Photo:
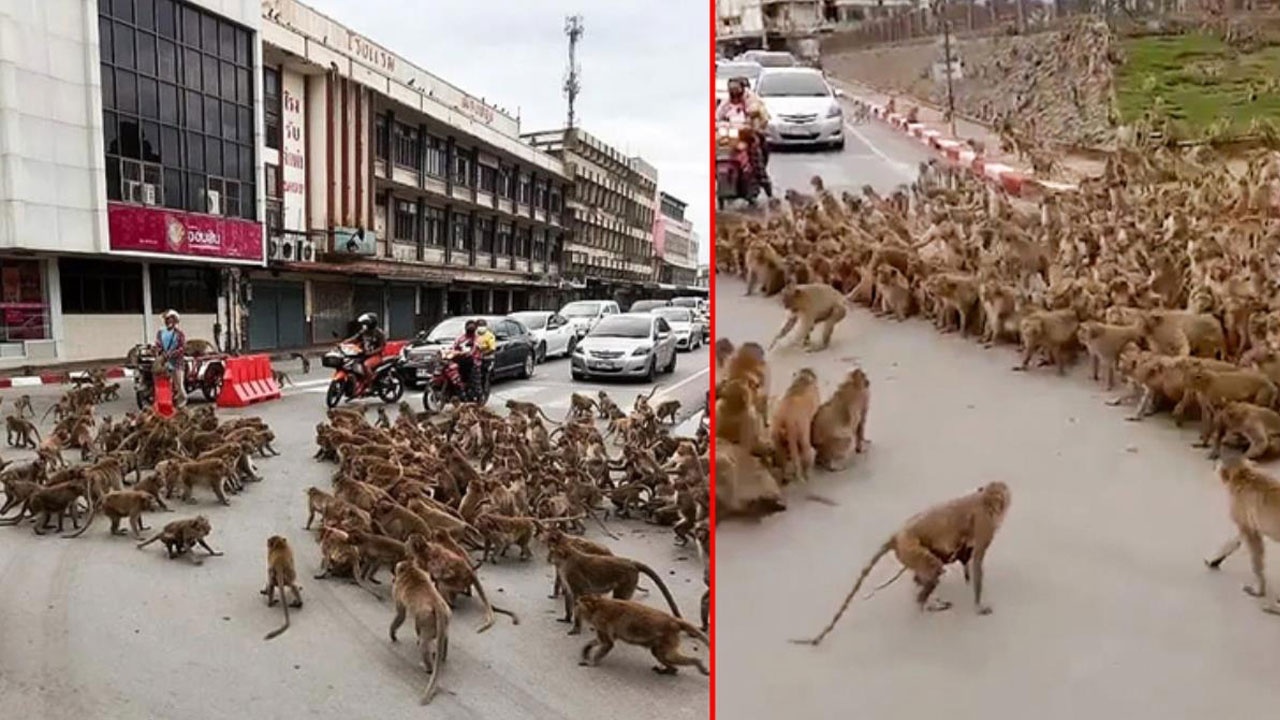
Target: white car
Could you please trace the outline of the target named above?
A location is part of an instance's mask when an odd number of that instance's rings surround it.
[[[741,62],[735,61],[722,63],[716,66],[715,93],[717,106],[728,97],[728,80],[736,78],[745,78],[748,82],[749,88],[753,87],[764,68],[759,64],[754,62]]]
[[[765,135],[770,146],[811,145],[825,145],[840,151],[845,146],[843,110],[840,103],[843,92],[832,88],[820,71],[808,68],[766,68],[756,83],[755,93],[765,105],[771,119]]]
[[[580,340],[587,334],[594,325],[607,316],[620,314],[621,310],[615,301],[597,300],[573,301],[562,307],[558,314],[568,320]]]
[[[510,314],[510,317],[518,321],[528,329],[536,342],[535,351],[535,361],[540,364],[550,357],[557,356],[568,356],[576,345],[578,338],[575,328],[568,320],[554,311],[523,311]]]
[[[704,341],[704,331],[701,319],[691,308],[673,306],[656,308],[649,312],[666,320],[675,336],[677,350],[690,351],[700,349]]]
[[[652,383],[657,373],[670,373],[676,369],[677,358],[675,337],[669,324],[660,316],[648,313],[627,313],[604,318],[576,345],[571,357],[571,374],[574,381],[594,376],[642,378]]]

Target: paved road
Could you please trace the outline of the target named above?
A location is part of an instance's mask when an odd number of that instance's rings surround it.
[[[204,512],[215,526],[209,542],[227,554],[197,567],[134,548],[129,539],[108,537],[105,522],[77,540],[33,536],[29,528],[0,528],[0,702],[5,717],[141,719],[251,717],[265,719],[329,718],[558,719],[596,717],[705,719],[710,695],[708,679],[687,670],[675,678],[655,676],[647,652],[620,644],[598,669],[579,668],[576,654],[587,638],[567,638],[548,594],[553,573],[543,553],[525,564],[514,560],[481,571],[494,601],[518,612],[523,622],[514,628],[504,617],[483,636],[472,631],[481,618],[475,606],[463,602],[455,613],[450,657],[441,679],[441,693],[425,711],[417,704],[426,676],[414,655],[411,629],[393,646],[386,637],[392,608],[344,582],[310,580],[319,563],[317,544],[301,529],[307,516],[303,490],[312,484],[327,488],[333,466],[312,461],[314,428],[323,415],[323,382],[318,367],[279,401],[252,408],[276,430],[282,456],[258,463],[266,478],[224,508],[211,501],[178,509],[177,517]],[[697,618],[703,573],[696,551],[675,547],[669,530],[611,521],[623,539],[612,544],[617,553],[644,561],[662,573],[686,617]],[[266,536],[285,534],[295,547],[306,603],[285,635],[266,644],[261,637],[280,623],[279,608],[268,609],[260,595]],[[568,411],[566,397],[574,389],[592,392],[603,387],[622,404],[646,385],[571,383],[566,360],[553,360],[538,368],[534,379],[495,385],[495,407],[507,396],[542,402],[551,416]],[[677,375],[662,379],[658,397],[681,398],[689,413],[699,408],[706,393],[708,353],[681,354]],[[39,413],[57,397],[56,388],[31,390]],[[132,398],[108,406],[107,413],[124,412]],[[154,527],[174,518],[160,513],[147,519]],[[655,587],[642,601],[662,603]],[[5,391],[6,410],[19,391]],[[706,658],[706,648],[691,650]]]
[[[866,369],[873,383],[867,453],[842,475],[816,474],[810,490],[840,503],[835,508],[790,496],[790,509],[757,525],[723,524],[717,529],[717,712],[726,718],[814,720],[857,716],[885,720],[922,718],[1162,718],[1251,717],[1272,711],[1276,668],[1280,663],[1280,618],[1262,614],[1240,588],[1251,578],[1243,551],[1212,574],[1200,562],[1232,534],[1223,491],[1190,430],[1178,431],[1163,417],[1137,425],[1121,419],[1129,410],[1104,406],[1107,395],[1082,376],[1062,380],[1050,371],[1012,373],[1013,350],[984,350],[971,341],[937,335],[924,321],[883,322],[858,309],[837,330],[831,350],[817,356],[786,349],[771,357],[775,392],[780,392],[794,370],[809,364],[819,373],[826,395],[855,362]],[[858,599],[835,631],[820,648],[791,645],[786,639],[812,636],[826,623],[873,552],[910,514],[993,480],[1006,481],[1014,491],[1011,511],[989,558],[985,592],[995,614],[977,617],[959,571],[950,570],[938,592],[956,605],[949,613],[921,616],[914,610],[912,584],[905,578],[870,600]],[[776,154],[773,166],[781,186],[803,182],[812,171],[852,184],[886,187],[901,180],[896,170],[850,144],[843,157]],[[743,284],[720,276],[717,280],[717,336],[767,342],[785,318],[775,300],[742,297]],[[883,153],[914,161],[876,130],[859,130]],[[868,580],[877,586],[898,570],[891,557]]]

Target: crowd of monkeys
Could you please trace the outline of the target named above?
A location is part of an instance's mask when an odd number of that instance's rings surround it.
[[[307,530],[317,529],[321,560],[318,578],[347,578],[383,601],[376,576],[383,567],[393,571],[391,641],[411,614],[429,679],[422,703],[429,702],[447,654],[451,611],[460,595],[477,594],[486,614],[478,633],[491,628],[497,612],[519,622],[515,612],[491,604],[477,572],[485,561],[496,564],[515,546],[522,561],[533,557],[533,540],[541,539],[557,572],[552,597],[562,599],[572,635],[587,622],[597,634],[582,650],[582,664],[596,665],[618,641],[646,646],[660,663],[654,671],[673,675],[682,664],[710,673],[703,660],[680,653],[681,634],[708,641],[709,589],[703,595],[700,627],[684,621],[667,585],[648,564],[615,555],[608,546],[579,537],[590,518],[614,540],[604,521],[612,514],[672,527],[678,544],[694,542],[706,569],[709,546],[709,428],[701,426],[695,438],[674,438],[665,424],[674,423],[678,401],[649,404],[651,396],[640,396],[628,415],[602,391],[597,399],[575,394],[569,418],[549,431],[539,406],[510,400],[506,417],[476,405],[453,406],[429,422],[403,404],[394,424],[381,407],[373,424],[357,409],[335,409],[317,429],[318,458],[338,463],[331,492],[309,487]],[[148,410],[128,413],[120,421],[95,415],[96,407],[119,392],[101,373],[92,373],[49,408],[56,426],[41,438],[30,396],[21,396],[6,421],[9,447],[35,450],[32,460],[0,464],[0,525],[33,524],[36,535],[54,528],[69,539],[86,533],[100,514],[109,518],[111,536],[132,533],[141,549],[159,541],[171,558],[186,557],[199,566],[197,546],[210,556],[222,555],[207,543],[212,527],[206,515],[172,521],[146,540],[145,512],[173,510],[165,500],[197,504],[196,490],[207,491],[221,504],[261,477],[252,459],[276,454],[273,432],[257,417],[218,420],[212,405],[180,410],[168,419]],[[289,609],[303,606],[296,562],[288,538],[275,534],[267,540],[267,604],[281,604],[285,623],[265,636],[275,638],[290,627]],[[663,594],[672,614],[631,600],[643,573]],[[81,464],[67,464],[63,450],[80,450]],[[621,458],[611,457],[605,441],[623,446]],[[596,425],[597,416],[609,422],[603,434]]]
[[[414,620],[423,661],[430,675],[422,703],[429,702],[447,655],[452,609],[459,597],[477,595],[486,615],[477,632],[490,629],[498,612],[519,624],[517,613],[491,604],[478,573],[485,563],[498,564],[515,548],[521,561],[533,558],[533,542],[540,538],[556,571],[550,598],[562,600],[570,635],[580,633],[584,621],[597,635],[581,649],[581,664],[594,666],[620,641],[647,647],[659,664],[654,671],[670,675],[686,664],[710,674],[703,660],[679,652],[682,633],[708,644],[709,589],[702,597],[701,628],[685,621],[662,577],[644,562],[615,555],[608,546],[580,537],[589,519],[616,540],[603,521],[611,514],[672,527],[678,544],[695,542],[706,569],[709,546],[709,429],[702,427],[694,439],[671,436],[662,418],[674,419],[679,404],[649,405],[650,396],[639,396],[630,415],[624,412],[602,391],[597,399],[575,393],[568,418],[557,424],[535,404],[509,400],[506,416],[475,404],[453,405],[442,415],[423,421],[403,402],[394,423],[381,407],[373,424],[357,409],[334,409],[316,430],[317,458],[338,464],[331,491],[308,488],[308,530],[317,520],[322,578],[346,578],[383,601],[383,595],[372,586],[380,569],[391,570],[395,615],[389,631],[391,641],[407,615]],[[632,600],[642,573],[659,588],[671,613]],[[293,587],[292,562],[281,562],[268,587]],[[622,445],[622,457],[611,458],[606,441]],[[610,421],[604,433],[596,426],[597,418]]]
[[[1108,405],[1138,401],[1132,422],[1169,408],[1177,424],[1197,418],[1202,427],[1197,447],[1206,447],[1231,498],[1231,518],[1239,531],[1206,564],[1215,569],[1243,543],[1249,550],[1256,582],[1244,591],[1264,598],[1263,537],[1280,540],[1280,481],[1252,464],[1280,449],[1280,153],[1259,151],[1235,168],[1206,149],[1125,148],[1110,157],[1102,176],[1084,181],[1076,192],[1050,194],[1037,203],[1014,200],[962,170],[934,161],[921,164],[917,181],[884,197],[869,186],[837,197],[814,176],[812,196],[790,190],[761,216],[721,214],[718,219],[717,270],[745,278],[748,292],[778,297],[789,314],[769,349],[799,326],[790,342],[812,352],[826,349],[849,304],[865,305],[874,315],[901,321],[921,315],[942,332],[975,337],[986,346],[1020,344],[1019,372],[1052,363],[1060,375],[1082,354],[1089,358],[1092,378],[1112,390],[1120,377],[1131,391]],[[777,487],[807,477],[810,467],[838,470],[863,447],[870,384],[862,370],[853,370],[832,397],[823,402],[812,370],[800,370],[771,409],[765,347],[722,340],[717,347],[717,512],[758,516],[786,508]],[[1009,487],[995,481],[966,496],[943,503],[910,519],[875,555],[824,632],[808,642],[817,644],[831,631],[878,559],[890,551],[915,578],[919,608],[940,611],[950,604],[930,598],[946,565],[961,563],[981,614],[991,612],[981,599],[983,558],[1012,499]]]

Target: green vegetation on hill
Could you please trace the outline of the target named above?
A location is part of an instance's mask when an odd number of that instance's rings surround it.
[[[1125,60],[1115,76],[1120,116],[1124,122],[1131,122],[1158,105],[1172,121],[1175,134],[1187,139],[1212,135],[1224,138],[1250,135],[1255,121],[1262,121],[1274,127],[1280,124],[1280,46],[1270,45],[1253,52],[1239,52],[1220,39],[1204,34],[1132,38],[1122,41]]]

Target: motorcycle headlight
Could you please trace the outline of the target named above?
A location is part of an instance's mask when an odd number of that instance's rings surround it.
[[[843,112],[842,107],[837,103],[831,106],[828,111],[827,116],[829,118],[837,118],[842,116]]]
[[[644,346],[635,349],[632,354],[634,356],[644,356],[650,353],[652,349],[648,346]]]

